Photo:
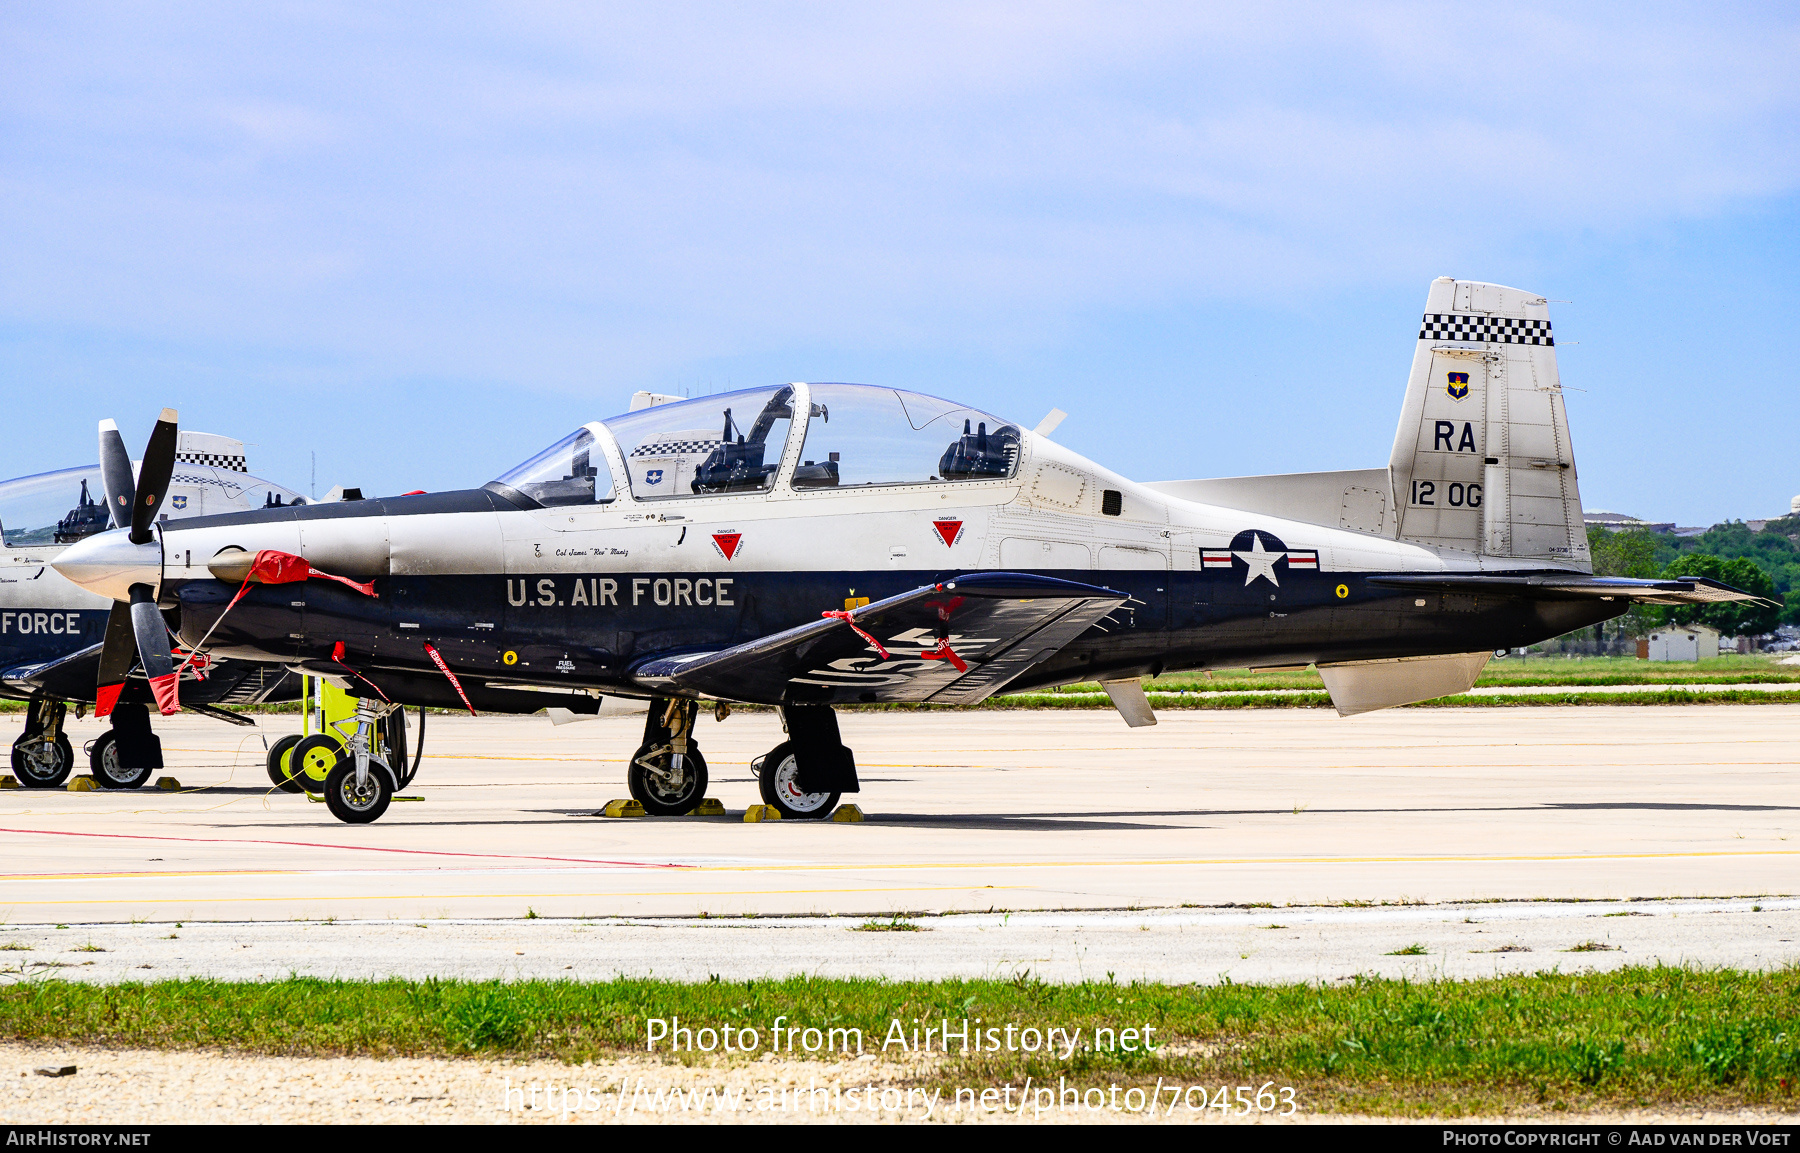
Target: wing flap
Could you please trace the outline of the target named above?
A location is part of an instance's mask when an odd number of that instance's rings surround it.
[[[1371,584],[1407,589],[1428,589],[1466,593],[1485,592],[1537,599],[1622,599],[1637,603],[1669,605],[1750,601],[1768,604],[1765,599],[1703,576],[1662,580],[1594,576],[1579,573],[1559,572],[1526,574],[1464,574],[1452,573],[1383,575],[1369,578]]]
[[[967,704],[985,699],[1078,637],[1129,598],[1124,592],[1028,574],[980,573],[922,588],[723,650],[652,658],[632,670],[637,683],[657,692],[683,691],[758,703],[932,702]]]

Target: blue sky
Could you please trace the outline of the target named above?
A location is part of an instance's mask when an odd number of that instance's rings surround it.
[[[1800,16],[1792,6],[1510,5],[1502,18],[1439,5],[1056,4],[333,5],[10,4],[0,10],[0,371],[9,427],[0,476],[91,460],[96,419],[113,415],[136,444],[166,403],[190,426],[245,438],[257,472],[303,490],[316,452],[319,491],[340,482],[378,493],[477,485],[643,388],[697,393],[800,379],[880,382],[951,396],[1032,424],[1053,405],[1071,413],[1057,439],[1130,475],[1152,480],[1384,464],[1429,280],[1444,274],[1524,286],[1552,298],[1585,503],[1691,524],[1781,512],[1800,489],[1800,392],[1788,361],[1800,276]]]

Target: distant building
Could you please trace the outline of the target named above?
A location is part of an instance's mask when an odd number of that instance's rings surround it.
[[[1648,522],[1638,517],[1606,510],[1583,511],[1584,525],[1591,527],[1597,526],[1612,531],[1627,531],[1641,529],[1657,532],[1668,532],[1675,528],[1673,522]]]
[[[1643,656],[1652,661],[1695,661],[1719,656],[1720,633],[1704,626],[1694,626],[1666,627],[1652,632],[1644,643]]]

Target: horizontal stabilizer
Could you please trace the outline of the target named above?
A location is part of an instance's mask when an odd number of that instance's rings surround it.
[[[1518,596],[1533,599],[1622,599],[1637,603],[1668,605],[1749,601],[1769,604],[1767,600],[1709,578],[1693,577],[1659,580],[1555,572],[1517,575],[1495,574],[1407,574],[1371,577],[1369,583],[1406,589],[1430,589],[1438,591]]]
[[[1123,592],[1030,574],[980,573],[921,588],[720,651],[650,659],[632,670],[638,683],[656,692],[685,691],[731,700],[773,704],[884,702],[976,703],[997,692],[1033,666],[1051,656],[1129,599]]]

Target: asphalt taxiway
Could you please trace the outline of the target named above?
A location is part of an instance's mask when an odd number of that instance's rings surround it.
[[[623,760],[639,739],[642,719],[623,716],[553,728],[546,719],[432,717],[416,794],[372,826],[342,826],[304,796],[271,791],[262,766],[262,741],[296,729],[298,717],[266,716],[254,731],[186,715],[159,722],[175,792],[0,791],[0,913],[10,925],[195,920],[673,917],[1203,906],[1758,896],[1800,892],[1800,705],[1393,710],[1343,721],[1326,710],[1169,711],[1156,728],[1129,730],[1110,711],[851,713],[842,722],[862,774],[865,823],[743,823],[742,808],[758,800],[747,763],[782,738],[775,715],[743,712],[698,730],[727,817],[609,819],[592,816],[608,798],[623,797]],[[91,719],[71,726],[77,749],[101,730]]]

